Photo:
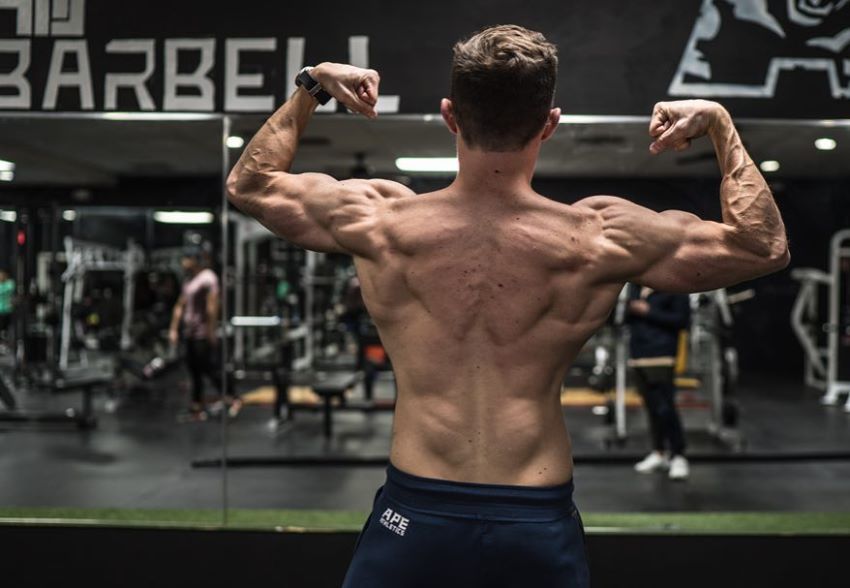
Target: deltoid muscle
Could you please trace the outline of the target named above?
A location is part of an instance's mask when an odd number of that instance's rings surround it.
[[[850,0],[704,0],[669,90],[672,96],[700,96],[770,98],[774,96],[780,77],[784,71],[798,68],[822,72],[825,88],[834,99],[850,99]]]

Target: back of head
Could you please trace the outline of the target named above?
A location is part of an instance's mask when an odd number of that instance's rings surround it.
[[[486,151],[517,151],[526,146],[543,128],[553,103],[557,74],[557,48],[541,34],[515,25],[499,25],[482,30],[455,45],[453,51],[451,94],[455,118],[464,142],[471,148]]]

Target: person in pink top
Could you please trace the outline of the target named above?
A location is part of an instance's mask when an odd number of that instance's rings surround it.
[[[186,279],[182,287],[181,294],[173,310],[169,339],[172,346],[176,347],[182,337],[185,347],[185,357],[192,383],[192,400],[190,408],[190,416],[192,420],[205,420],[208,416],[204,396],[204,377],[208,378],[219,393],[222,389],[220,364],[217,360],[218,348],[218,328],[220,289],[218,276],[209,266],[209,253],[204,247],[194,246],[186,249],[181,264],[186,274]],[[242,403],[237,399],[229,398],[230,415],[235,417]]]

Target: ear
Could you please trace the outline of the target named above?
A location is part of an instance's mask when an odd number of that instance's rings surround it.
[[[554,133],[560,124],[561,108],[554,108],[551,109],[545,125],[543,131],[541,140],[544,142],[548,140]]]
[[[445,98],[441,100],[440,108],[441,114],[446,125],[452,134],[457,135],[458,133],[458,127],[454,116],[453,105],[450,99]]]

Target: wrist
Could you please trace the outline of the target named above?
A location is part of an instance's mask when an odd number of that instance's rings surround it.
[[[713,103],[713,106],[710,111],[710,119],[708,131],[709,136],[713,139],[722,134],[732,123],[731,116],[727,110],[723,106],[718,103]]]
[[[329,102],[333,96],[326,90],[322,80],[327,81],[327,76],[322,72],[327,68],[323,67],[308,67],[302,69],[296,78],[296,85],[317,102],[323,105]]]
[[[315,66],[310,69],[309,74],[312,77],[324,87],[328,81],[328,69],[331,64],[328,62],[321,62]]]

